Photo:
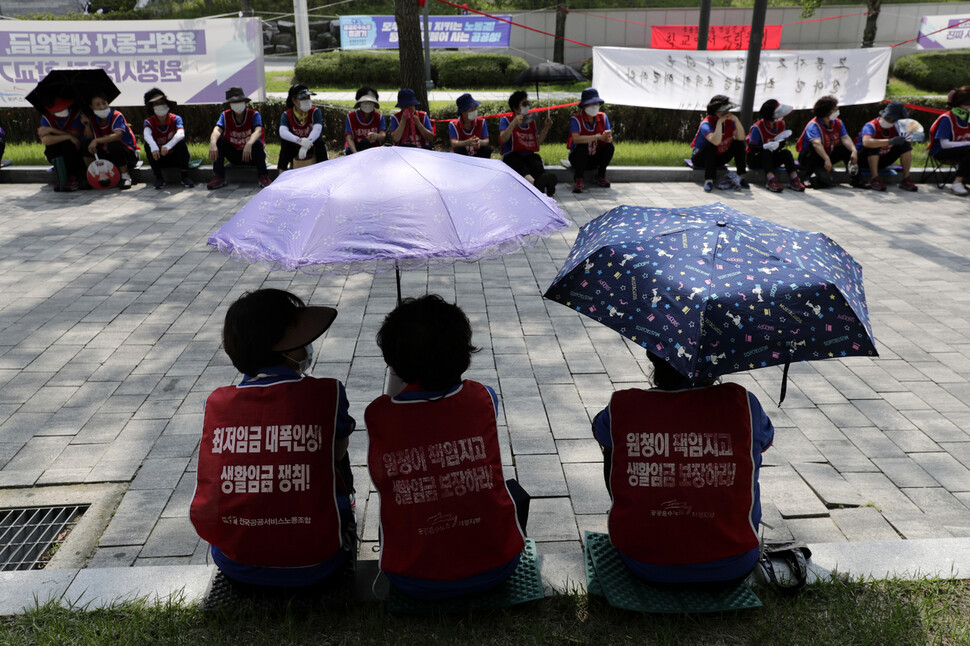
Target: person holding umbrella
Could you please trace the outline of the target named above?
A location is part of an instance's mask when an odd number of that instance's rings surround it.
[[[759,561],[760,549],[758,530],[761,518],[759,475],[763,454],[772,444],[775,429],[755,396],[736,383],[717,384],[712,378],[692,382],[649,349],[647,355],[653,367],[653,389],[631,388],[614,393],[608,406],[593,419],[593,434],[603,450],[606,485],[612,500],[609,516],[609,536],[627,567],[637,576],[652,583],[695,586],[710,588],[732,587],[745,579]]]
[[[503,115],[500,122],[500,141],[502,145],[503,161],[520,175],[551,197],[555,194],[556,180],[553,174],[545,172],[543,160],[538,153],[552,125],[551,117],[547,111],[543,127],[540,133],[537,127],[534,114],[530,112],[530,105],[526,91],[517,90],[511,94],[508,103],[511,110],[512,118]]]
[[[313,94],[304,84],[295,84],[289,90],[285,110],[280,119],[279,135],[282,140],[278,164],[280,171],[287,170],[295,159],[305,160],[312,149],[315,163],[326,161],[328,157],[325,140],[322,136],[323,124],[323,114],[321,109],[313,105],[311,98]]]
[[[399,91],[396,107],[401,108],[400,111],[391,116],[389,127],[394,145],[431,149],[435,131],[427,112],[416,109],[419,103],[412,89],[404,88]]]
[[[928,153],[941,162],[952,163],[958,167],[949,191],[957,195],[966,196],[968,191],[964,183],[970,172],[970,85],[952,90],[948,96],[949,111],[939,116],[934,122],[929,131]]]
[[[362,86],[355,94],[355,110],[348,113],[345,124],[345,156],[376,146],[384,145],[386,137],[386,125],[384,116],[379,112],[379,93],[369,86]]]
[[[259,184],[263,187],[269,186],[271,182],[266,164],[266,157],[263,134],[264,130],[260,113],[249,107],[251,100],[246,96],[241,87],[232,87],[227,90],[223,110],[210,136],[209,156],[213,163],[213,179],[206,185],[209,190],[221,188],[227,184],[225,177],[225,163],[227,159],[233,164],[250,164],[256,166]]]
[[[155,177],[154,187],[159,190],[166,185],[161,168],[174,167],[180,170],[182,186],[190,188],[195,184],[188,174],[190,155],[185,139],[184,125],[181,117],[173,112],[174,102],[170,101],[162,90],[153,88],[144,95],[145,104],[150,114],[143,123],[143,138],[147,149],[146,156]]]
[[[898,120],[908,118],[908,111],[901,102],[893,101],[879,112],[879,116],[865,124],[856,139],[855,146],[859,154],[865,161],[871,172],[871,178],[867,185],[859,175],[855,175],[853,185],[860,188],[870,188],[877,191],[886,191],[886,185],[879,176],[879,170],[887,167],[898,160],[902,164],[903,177],[898,186],[903,190],[915,193],[919,189],[909,175],[912,159],[912,147],[907,138],[898,131],[895,124]]]
[[[489,143],[489,137],[488,128],[484,118],[479,116],[477,109],[481,104],[468,92],[459,96],[456,101],[458,118],[453,121],[449,121],[449,135],[453,152],[464,155],[485,158],[491,158],[492,149]]]
[[[608,116],[600,110],[604,102],[599,96],[595,88],[588,88],[582,92],[579,105],[582,110],[570,119],[570,135],[567,145],[570,149],[569,161],[574,173],[574,183],[572,191],[577,194],[584,190],[584,175],[587,167],[592,166],[597,169],[592,181],[599,186],[607,188],[611,185],[604,175],[614,153],[613,135]]]
[[[94,160],[94,156],[99,154],[112,162],[121,174],[119,188],[123,190],[130,189],[132,185],[132,179],[128,171],[137,163],[139,147],[125,117],[121,112],[110,107],[106,94],[99,91],[92,94],[89,99],[89,106],[93,116],[86,125],[86,143],[84,161],[89,166]],[[87,119],[86,115],[82,117],[82,121]]]
[[[798,156],[798,161],[813,188],[818,189],[834,186],[830,174],[835,163],[844,161],[851,177],[858,173],[858,152],[843,123],[839,118],[838,100],[833,96],[824,96],[817,100],[813,107],[814,118],[806,125],[795,146]]]
[[[81,151],[85,128],[82,118],[82,113],[72,98],[58,98],[41,111],[41,120],[37,132],[39,139],[45,147],[45,156],[56,169],[60,159],[66,169],[66,182],[63,186],[55,183],[55,190],[75,191],[80,187],[80,180],[84,174]]]
[[[805,190],[796,170],[792,153],[784,147],[786,139],[791,135],[791,131],[786,129],[784,119],[793,110],[792,106],[780,104],[776,99],[770,99],[761,106],[759,113],[760,119],[753,124],[747,138],[747,154],[752,166],[764,168],[768,190],[774,192],[782,192],[783,188],[773,171],[781,165],[789,175],[789,187],[793,190],[800,192]]]
[[[731,112],[737,108],[726,95],[714,95],[707,106],[707,115],[701,123],[692,143],[692,154],[691,161],[694,168],[702,168],[705,174],[704,191],[709,192],[713,190],[717,169],[733,160],[737,169],[737,188],[749,188],[749,183],[742,177],[746,172],[745,141],[745,130],[737,116]]]

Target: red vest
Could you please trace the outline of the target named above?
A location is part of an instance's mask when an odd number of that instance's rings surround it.
[[[837,118],[831,120],[830,127],[826,127],[822,120],[816,117],[809,121],[817,124],[822,135],[822,144],[826,153],[830,153],[834,150],[841,140],[842,124],[841,120]],[[805,131],[808,129],[806,124],[806,130],[804,130],[796,143],[796,152],[800,152],[805,144]]]
[[[886,129],[882,128],[879,123],[879,116],[868,123],[873,125],[875,131],[874,138],[879,139],[889,139],[898,135],[898,131],[895,124]],[[879,156],[887,154],[891,148],[888,144],[879,148]],[[861,131],[857,138],[856,143],[857,147],[863,146],[863,135]]]
[[[157,116],[152,114],[147,120],[152,131],[152,136],[158,146],[160,147],[169,142],[175,135],[177,131],[175,125],[175,115],[170,112],[166,115],[164,125],[160,123]]]
[[[609,515],[609,531],[612,543],[629,558],[657,565],[680,565],[708,562],[742,554],[758,546],[759,538],[751,520],[755,484],[751,412],[746,390],[734,383],[700,389],[671,391],[630,389],[614,393],[610,405],[611,435],[613,443],[610,480],[613,502]]]
[[[487,142],[488,138],[487,129],[485,123],[485,119],[477,116],[470,132],[466,132],[463,127],[461,118],[454,120],[458,140],[463,141],[476,137]],[[473,155],[479,150],[479,146],[468,145],[465,149],[469,155]]]
[[[606,131],[605,122],[605,113],[601,112],[597,113],[594,119],[594,123],[591,128],[586,121],[586,116],[584,110],[572,116],[579,121],[580,129],[577,135],[586,136],[600,134]],[[600,142],[596,140],[588,141],[588,153],[590,156],[594,155]],[[573,146],[572,139],[572,134],[571,132],[567,142],[567,148],[571,151]]]
[[[735,126],[734,121],[729,119],[724,122],[723,127],[721,143],[717,146],[717,154],[724,154],[731,146],[734,138]],[[705,139],[699,142],[700,134],[700,125],[692,143],[692,149],[696,149],[708,143]],[[705,122],[710,123],[714,129],[719,118],[715,115],[709,115],[703,120],[701,126]]]
[[[516,519],[515,506],[505,486],[492,397],[482,384],[466,380],[456,392],[435,401],[396,401],[385,395],[370,403],[364,414],[369,437],[368,467],[380,497],[381,547],[380,566],[384,572],[426,579],[451,581],[473,576],[510,562],[524,547],[524,539]]]
[[[402,145],[406,144],[418,147],[424,147],[426,143],[425,139],[418,130],[416,125],[409,121],[405,126],[403,134],[397,145]],[[416,110],[414,114],[414,119],[423,124],[427,112]],[[402,118],[403,110],[394,115],[400,125]],[[433,122],[431,131],[434,132],[434,125]]]
[[[234,148],[241,151],[247,143],[254,130],[253,122],[256,111],[248,107],[245,112],[245,116],[242,124],[237,124],[232,109],[223,111],[223,119],[225,126],[225,137]]]
[[[46,117],[51,127],[55,128],[69,134],[72,134],[80,138],[84,133],[83,126],[79,129],[71,127],[80,115],[80,110],[74,107],[70,107],[68,116],[63,118],[56,117],[53,113],[46,111],[43,113]]]
[[[106,125],[100,125],[99,120],[95,115],[90,120],[94,138],[98,138],[111,135],[114,131],[112,127],[119,113],[117,110],[112,109],[108,116]],[[130,145],[126,139],[128,138],[123,138],[118,142],[130,150],[140,150],[135,141],[134,133],[125,119],[125,125],[128,131],[130,139],[134,146]],[[107,144],[99,144],[99,149],[103,151],[107,151]]]
[[[531,120],[526,128],[518,127],[512,129],[511,141],[512,143],[511,152],[538,152],[539,148],[538,137],[538,129],[535,120]]]
[[[950,121],[952,137],[950,141],[965,141],[970,140],[970,120],[966,125],[961,126],[958,119],[955,116],[952,111],[948,111],[937,118],[929,129],[929,134],[927,148],[931,148],[934,142],[936,131],[941,120],[946,119]]]
[[[300,124],[294,114],[293,108],[286,110],[285,113],[287,117],[289,129],[293,135],[301,138],[308,137],[313,127],[313,116],[315,111],[319,109],[317,106],[312,106],[310,110],[305,116],[304,122]]]
[[[218,547],[227,557],[244,565],[271,567],[300,567],[321,563],[334,555],[341,546],[341,527],[335,492],[334,445],[338,392],[337,380],[305,377],[300,380],[267,386],[222,387],[214,391],[206,402],[195,495],[190,507],[190,518],[201,538]]]
[[[773,141],[774,137],[786,129],[784,120],[772,120],[772,125],[767,124],[763,118],[755,122],[748,134],[746,152],[750,153],[753,145],[759,152],[765,143]],[[761,136],[761,143],[751,142],[751,133],[756,127],[759,131]]]
[[[352,136],[355,142],[361,141],[366,139],[368,134],[372,132],[376,133],[380,132],[380,124],[381,114],[377,111],[372,112],[369,121],[361,121],[359,110],[353,110],[348,115],[352,132]]]

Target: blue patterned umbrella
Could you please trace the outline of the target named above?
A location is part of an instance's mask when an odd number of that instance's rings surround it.
[[[789,228],[739,212],[720,203],[673,209],[620,206],[584,225],[566,261],[545,295],[614,329],[669,362],[677,371],[695,380],[772,365],[856,355],[876,356],[864,293],[861,267],[843,248],[823,234]]]

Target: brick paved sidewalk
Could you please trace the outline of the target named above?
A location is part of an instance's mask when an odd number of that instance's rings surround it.
[[[312,277],[275,273],[233,262],[205,246],[206,236],[256,193],[252,185],[233,186],[219,191],[137,188],[127,192],[55,194],[40,185],[4,185],[0,235],[0,487],[10,490],[43,485],[113,482],[128,488],[99,544],[89,567],[204,563],[205,550],[187,519],[205,396],[238,377],[218,344],[226,306],[245,290],[268,286],[290,289],[313,303],[338,306],[341,315],[318,347],[315,373],[344,379],[358,422],[367,403],[379,394],[385,369],[373,337],[382,318],[395,304],[393,276]],[[884,195],[840,188],[822,192],[772,194],[758,188],[742,193],[703,194],[698,184],[614,184],[613,189],[557,196],[577,225],[619,204],[686,206],[721,200],[741,210],[788,225],[825,231],[861,262],[880,359],[853,358],[792,366],[788,399],[777,409],[781,370],[775,367],[733,377],[758,395],[778,430],[761,476],[767,536],[829,542],[970,536],[970,349],[967,202],[923,185],[915,196],[894,188]],[[596,323],[540,297],[569,251],[576,227],[529,250],[499,260],[404,274],[404,293],[417,295],[429,290],[458,301],[471,317],[479,352],[467,376],[495,386],[501,397],[500,427],[505,465],[533,496],[529,529],[542,554],[579,553],[583,529],[604,530],[608,505],[597,448],[588,423],[614,390],[646,382],[643,350]],[[366,559],[376,538],[376,496],[367,495],[365,432],[351,438]]]

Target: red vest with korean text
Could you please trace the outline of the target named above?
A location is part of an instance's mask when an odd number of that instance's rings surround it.
[[[51,127],[55,128],[64,132],[78,137],[82,137],[84,133],[83,127],[79,129],[71,127],[80,115],[80,110],[72,106],[69,110],[69,114],[63,119],[55,116],[54,114],[45,110],[43,114],[47,119]]]
[[[717,154],[723,154],[730,148],[733,142],[735,129],[735,124],[733,120],[729,119],[724,122],[723,127],[721,143],[717,146]],[[700,134],[700,125],[692,144],[692,149],[696,149],[708,143],[705,139],[699,142]],[[711,124],[712,128],[716,128],[718,117],[715,115],[709,115],[703,120],[701,126],[705,122]]]
[[[404,128],[403,134],[397,145],[410,145],[418,147],[423,147],[426,142],[413,121],[408,121]],[[414,120],[423,124],[426,116],[426,112],[415,109],[414,116]],[[394,115],[400,125],[403,121],[402,116],[404,112],[403,110]],[[432,122],[432,132],[434,132],[434,125]]]
[[[612,543],[629,558],[657,565],[680,565],[708,562],[742,554],[758,546],[758,534],[751,520],[755,486],[751,412],[746,391],[734,383],[706,388],[678,391],[628,389],[614,393],[610,405],[611,435],[613,443],[610,480],[613,502],[609,515],[609,531]]]
[[[305,116],[305,120],[301,125],[294,114],[293,108],[286,110],[285,113],[287,117],[289,129],[293,135],[301,138],[308,137],[313,127],[313,116],[315,111],[319,109],[317,106],[312,106],[310,110]]]
[[[458,141],[464,141],[476,137],[486,142],[488,141],[488,135],[484,117],[477,117],[472,126],[471,131],[466,132],[463,127],[461,118],[454,120]],[[465,149],[469,155],[473,155],[479,150],[480,146],[467,145]]]
[[[586,116],[584,110],[572,116],[579,121],[580,129],[577,135],[586,136],[600,134],[606,131],[605,122],[605,113],[600,112],[595,116],[593,125],[591,127],[586,120]],[[588,141],[588,153],[590,156],[594,155],[600,142],[596,140]],[[567,148],[571,151],[573,146],[571,133],[567,141]]]
[[[234,148],[241,151],[247,143],[254,130],[253,124],[254,120],[255,110],[247,107],[242,124],[237,124],[232,109],[223,111],[223,119],[225,126],[225,137]]]
[[[169,142],[175,135],[177,131],[175,124],[175,115],[170,112],[166,115],[164,124],[160,123],[158,117],[152,114],[147,120],[152,131],[152,136],[158,146],[160,147]]]
[[[952,111],[948,111],[937,118],[929,129],[929,133],[927,147],[928,149],[932,147],[935,139],[935,134],[939,124],[944,118],[950,121],[952,135],[950,141],[965,141],[970,140],[970,121],[965,125],[961,126],[959,120],[955,116]]]
[[[875,134],[871,135],[876,139],[891,139],[899,134],[895,124],[891,125],[889,128],[883,129],[879,122],[878,117],[869,122],[874,128]],[[886,145],[879,148],[879,156],[887,154],[891,149],[891,145]],[[857,146],[863,146],[863,135],[861,131],[857,137],[856,142]]]
[[[334,442],[339,383],[335,380],[305,377],[300,380],[267,386],[228,386],[215,390],[206,402],[195,495],[190,507],[190,518],[201,538],[218,547],[228,558],[246,565],[268,567],[300,567],[321,563],[334,555],[341,546],[341,529],[335,491]]]
[[[364,414],[369,437],[368,467],[379,495],[382,542],[380,566],[384,572],[426,579],[451,581],[473,576],[508,563],[524,548],[524,540],[516,519],[515,506],[504,484],[493,402],[490,394],[482,384],[466,380],[456,392],[434,401],[395,401],[385,394],[369,405]]]
[[[823,121],[816,117],[809,121],[817,124],[822,135],[822,144],[826,153],[830,153],[834,150],[841,140],[842,124],[841,120],[837,118],[831,120],[830,127],[826,127]],[[806,143],[805,139],[806,128],[802,133],[796,143],[796,151],[800,152]]]
[[[786,129],[784,120],[772,120],[771,124],[766,123],[764,119],[760,119],[754,123],[748,135],[747,142],[746,152],[750,153],[752,150],[752,146],[759,151],[763,148],[764,143],[773,141],[774,137]],[[761,136],[761,143],[756,143],[751,141],[751,133],[757,128]]]
[[[376,133],[380,132],[380,124],[381,114],[377,111],[371,112],[371,117],[369,121],[361,121],[359,110],[353,110],[348,114],[353,138],[355,142],[361,141],[366,139],[368,134],[372,132]]]
[[[526,128],[516,127],[513,128],[511,137],[512,147],[512,152],[536,152],[539,150],[538,137],[538,129],[535,121],[531,120]]]

